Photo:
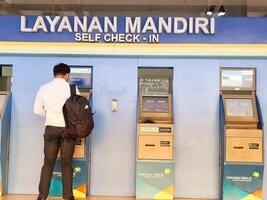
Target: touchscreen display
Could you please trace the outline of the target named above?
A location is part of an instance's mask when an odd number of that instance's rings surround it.
[[[228,98],[230,99],[226,99],[226,104],[227,116],[231,116],[236,117],[234,116],[243,117],[253,117],[253,106],[252,99],[234,99]]]
[[[168,97],[161,97],[147,96],[143,96],[142,99],[142,112],[146,112],[163,113],[168,113],[169,111],[169,104]]]
[[[79,88],[92,88],[92,77],[91,68],[85,67],[72,67],[69,79],[69,83],[72,84],[76,85]]]

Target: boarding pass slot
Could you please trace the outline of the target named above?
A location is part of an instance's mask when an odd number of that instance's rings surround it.
[[[157,145],[153,144],[145,144],[146,147],[155,147]]]

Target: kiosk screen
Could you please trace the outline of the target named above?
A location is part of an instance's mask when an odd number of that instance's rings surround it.
[[[92,88],[91,72],[91,68],[85,67],[72,67],[69,79],[69,83],[72,84],[76,85],[79,88]]]
[[[169,111],[169,100],[167,95],[167,97],[149,96],[143,96],[142,99],[142,112],[159,113],[168,113]]]
[[[253,117],[253,106],[252,99],[232,99],[228,98],[230,99],[226,99],[226,104],[227,116],[240,117]]]
[[[253,81],[254,71],[250,69],[245,69],[247,70],[241,69],[243,70],[238,69],[236,70],[231,69],[227,70],[223,70],[222,72],[222,76],[221,83],[222,87],[228,87],[247,88],[253,88]]]

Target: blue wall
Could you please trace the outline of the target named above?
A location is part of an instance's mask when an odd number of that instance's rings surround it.
[[[174,92],[175,140],[176,175],[175,196],[188,197],[218,198],[219,193],[218,164],[219,129],[218,125],[219,67],[241,67],[256,67],[258,75],[257,80],[257,91],[262,108],[265,124],[267,124],[266,108],[267,104],[267,59],[230,59],[170,58],[141,58],[133,57],[129,58],[109,57],[76,57],[0,56],[1,64],[13,64],[13,100],[11,138],[11,147],[9,193],[37,193],[37,189],[43,157],[43,119],[33,114],[32,109],[35,95],[40,85],[52,79],[52,66],[58,62],[65,62],[72,65],[93,65],[93,107],[96,112],[95,116],[96,126],[92,138],[92,162],[91,195],[135,195],[135,159],[136,125],[137,85],[137,72],[138,66],[160,66],[174,67]],[[111,112],[111,101],[114,97],[118,99],[118,113]],[[267,199],[267,191],[265,190],[263,199]],[[265,173],[265,187],[267,183],[267,173]]]

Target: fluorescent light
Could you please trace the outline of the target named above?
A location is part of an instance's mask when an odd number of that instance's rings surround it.
[[[209,9],[206,13],[206,14],[210,16],[213,15],[214,9],[215,11],[215,6],[213,5],[211,5]]]
[[[220,6],[220,7],[219,11],[218,16],[224,16],[226,14],[224,6]]]
[[[209,12],[208,10],[206,14],[210,16],[214,13],[210,11]]]

